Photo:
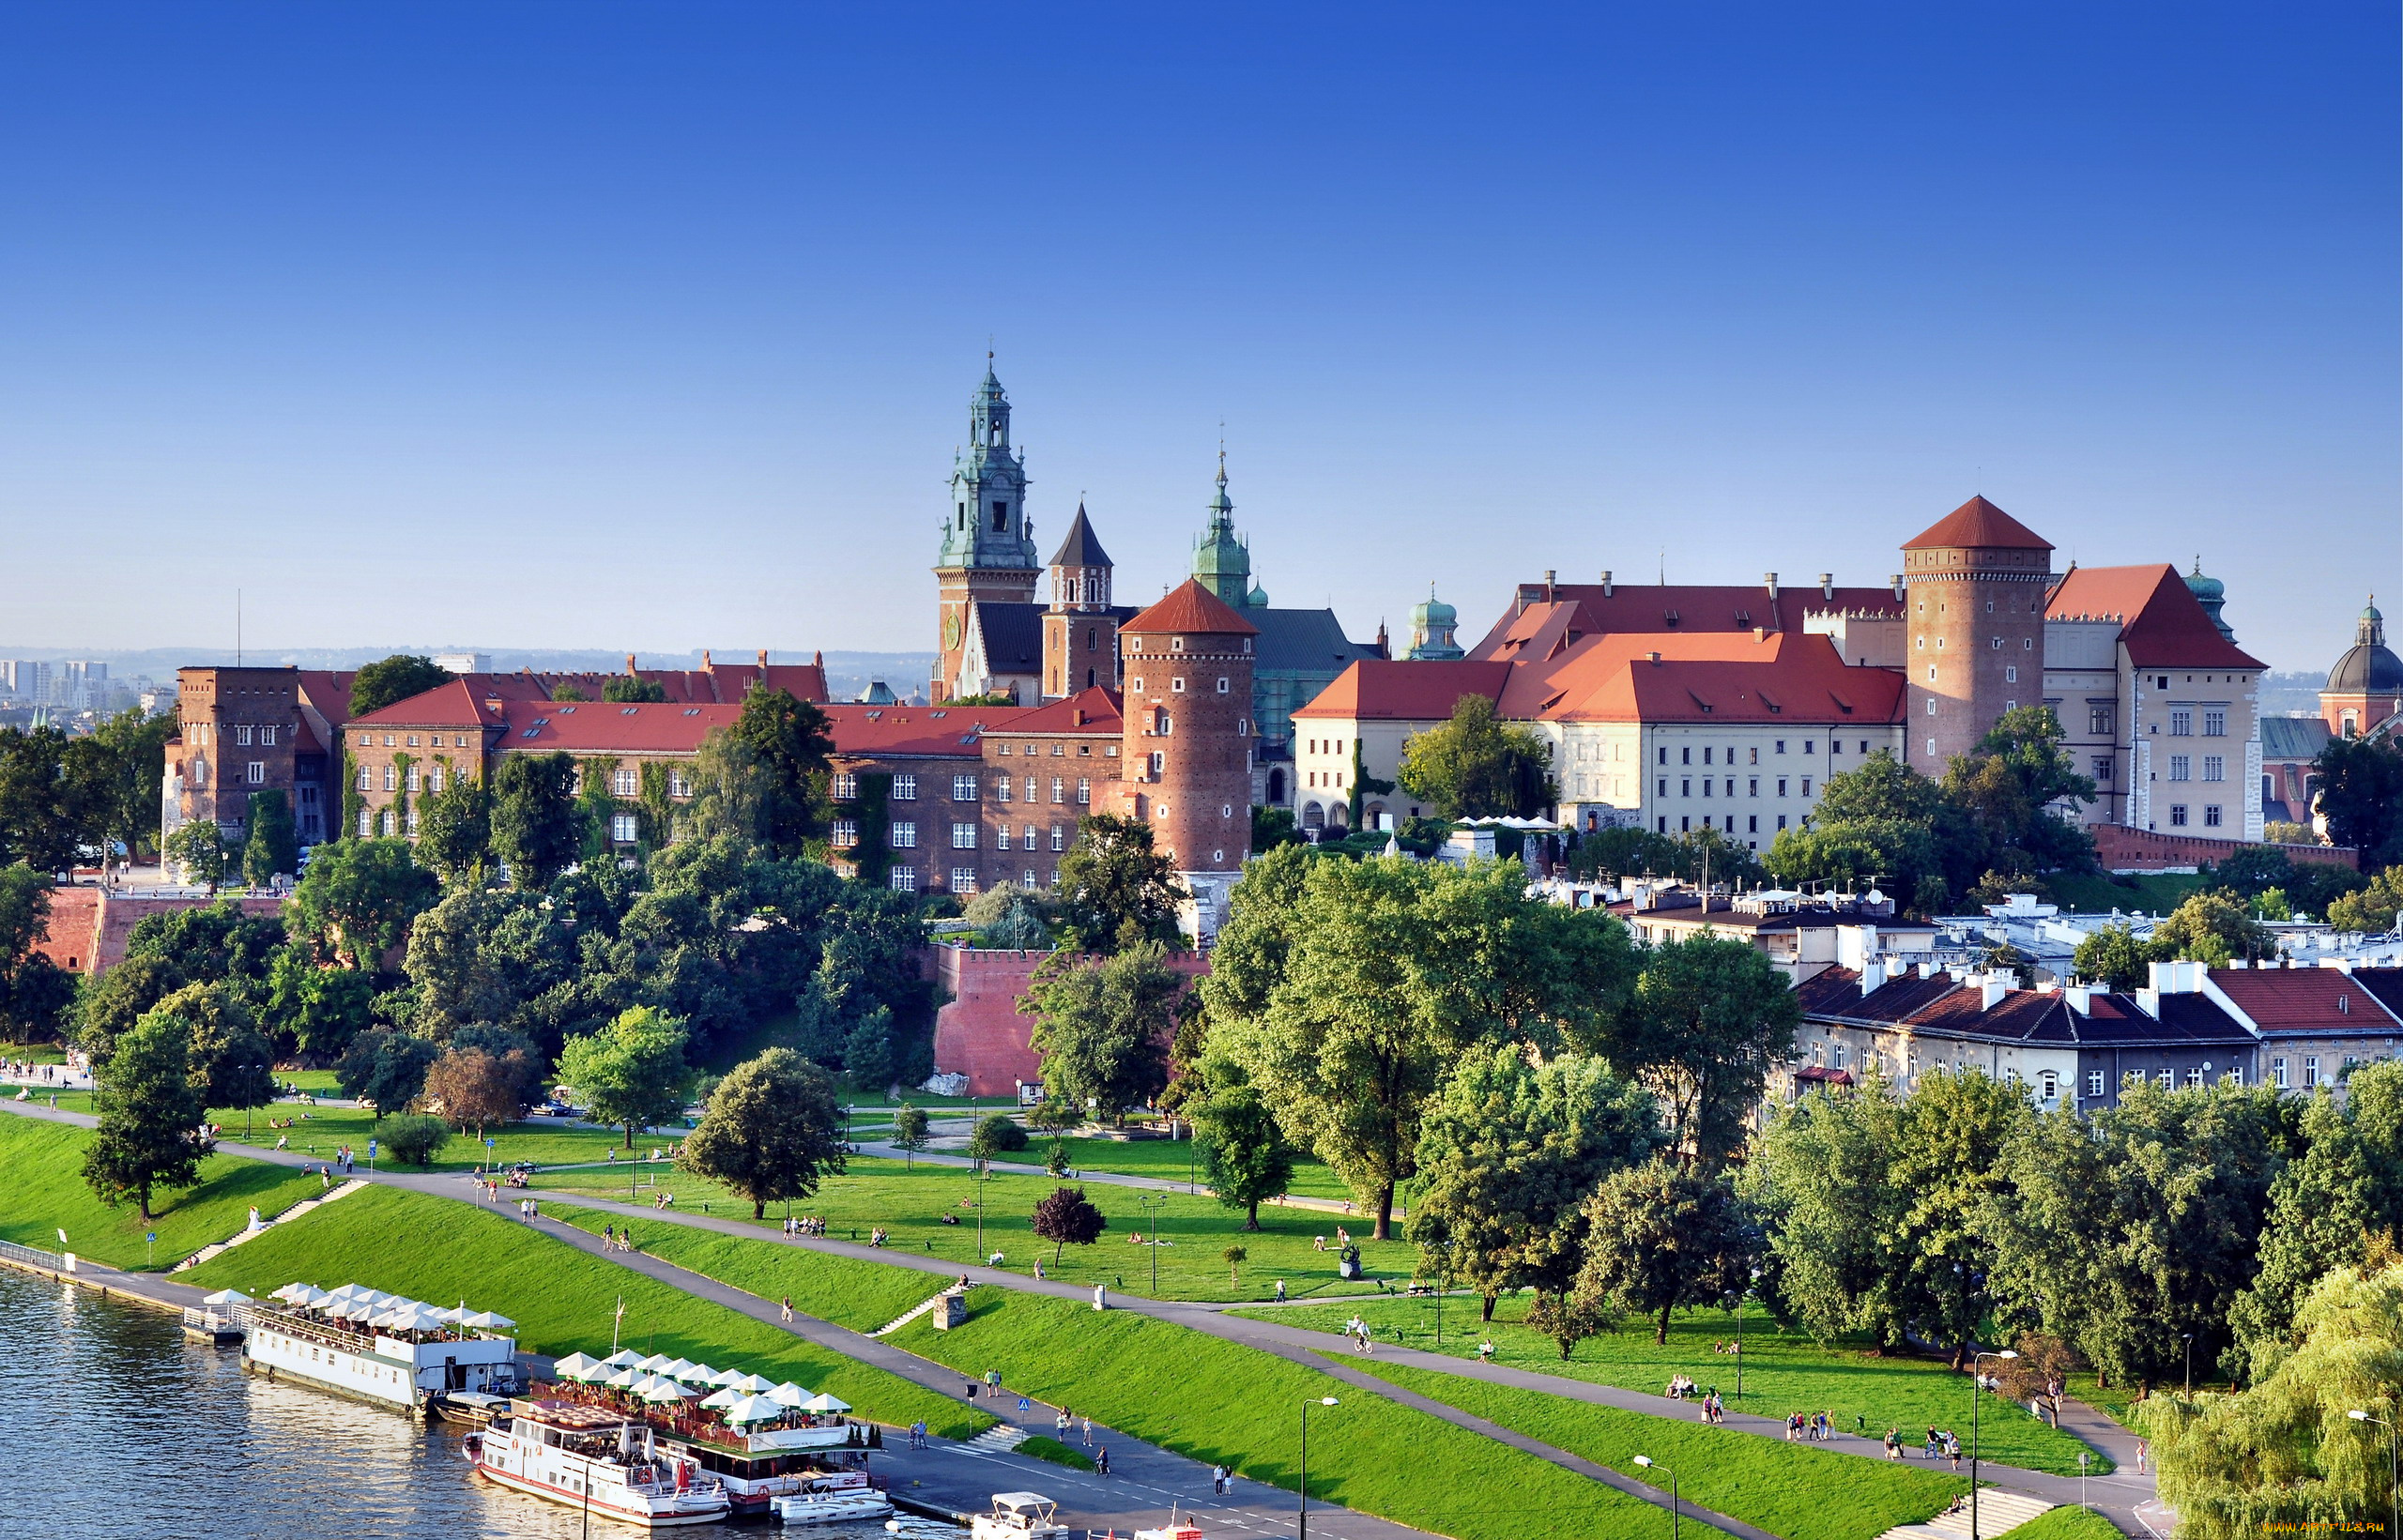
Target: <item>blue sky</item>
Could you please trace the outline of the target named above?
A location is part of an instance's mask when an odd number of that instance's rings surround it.
[[[387,644],[750,648],[931,648],[931,558],[967,401],[991,338],[1029,453],[1038,543],[1055,541],[1082,493],[1132,599],[1181,575],[1225,430],[1237,515],[1278,603],[1331,602],[1361,636],[1437,585],[1476,631],[1543,569],[1700,581],[1883,581],[1901,541],[1981,490],[2086,564],[2204,558],[2243,642],[2278,667],[2325,667],[2370,587],[2403,597],[2398,574],[2397,22],[2392,6],[1068,8],[522,5],[12,7],[0,13],[0,529],[12,569],[0,646],[218,645],[242,587],[253,648]]]

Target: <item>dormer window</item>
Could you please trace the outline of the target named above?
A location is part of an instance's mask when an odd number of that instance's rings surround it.
[[[1004,501],[997,500],[992,504],[992,532],[1001,533],[1006,531],[1008,504]]]

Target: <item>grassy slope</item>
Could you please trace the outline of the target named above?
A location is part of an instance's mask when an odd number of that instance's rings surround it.
[[[2122,1540],[2120,1532],[2109,1520],[2088,1509],[2071,1506],[2060,1506],[2045,1512],[2025,1525],[2008,1532],[2017,1540]]]
[[[1668,1534],[1668,1516],[1557,1468],[1420,1413],[1356,1393],[1332,1378],[1183,1327],[1123,1312],[1097,1313],[1067,1302],[981,1291],[968,1325],[941,1334],[921,1319],[886,1340],[973,1377],[998,1367],[1010,1390],[1029,1394],[1200,1460],[1230,1463],[1243,1477],[1293,1489],[1297,1485],[1297,1407],[1303,1399],[1334,1394],[1343,1405],[1312,1417],[1312,1494],[1467,1540],[1529,1540],[1579,1536],[1661,1540]],[[894,1317],[883,1265],[653,1223],[635,1226],[640,1248],[764,1297],[792,1296],[797,1309],[869,1331]],[[900,1293],[923,1300],[939,1279],[901,1273],[911,1281]]]
[[[153,1192],[154,1221],[146,1227],[133,1204],[111,1210],[81,1179],[81,1164],[92,1136],[85,1130],[0,1113],[0,1178],[7,1198],[0,1206],[0,1239],[54,1251],[59,1249],[58,1229],[68,1231],[67,1250],[121,1269],[166,1269],[206,1245],[226,1239],[244,1227],[251,1205],[270,1217],[321,1190],[317,1177],[253,1161],[220,1155],[204,1162],[199,1185],[180,1192]],[[145,1227],[160,1235],[155,1249],[145,1246]]]
[[[2135,874],[2131,887],[2105,876],[2052,877],[2046,879],[2064,908],[2080,912],[2143,911],[2158,915],[2174,910],[2185,898],[2212,885],[2209,877],[2199,874]]]
[[[1145,1196],[1165,1196],[1158,1251],[1160,1297],[1219,1302],[1265,1300],[1280,1276],[1293,1297],[1369,1287],[1338,1279],[1332,1236],[1340,1217],[1305,1210],[1263,1208],[1261,1232],[1243,1232],[1241,1214],[1204,1196],[1157,1195],[1098,1183],[1086,1185],[1087,1197],[1108,1216],[1110,1227],[1093,1247],[1069,1247],[1055,1266],[1052,1247],[1032,1235],[1030,1216],[1035,1203],[1060,1185],[1048,1176],[997,1175],[985,1184],[984,1243],[979,1254],[975,1211],[958,1207],[977,1187],[965,1167],[917,1166],[868,1157],[851,1157],[847,1175],[827,1179],[817,1197],[793,1204],[794,1212],[823,1217],[834,1238],[865,1240],[874,1227],[886,1227],[895,1248],[965,1265],[1000,1250],[1013,1269],[1029,1272],[1039,1251],[1049,1275],[1082,1284],[1104,1282],[1119,1292],[1151,1293],[1153,1251],[1148,1245],[1129,1244],[1128,1235],[1153,1233],[1139,1200]],[[715,1184],[684,1175],[665,1164],[640,1172],[675,1196],[680,1209],[748,1218],[749,1208]],[[626,1195],[625,1175],[604,1168],[543,1173],[536,1186]],[[1416,1249],[1403,1242],[1362,1243],[1363,1261],[1371,1275],[1408,1276]],[[1237,1282],[1220,1254],[1230,1244],[1243,1244],[1250,1254]],[[765,1223],[772,1234],[783,1216],[779,1205]],[[1316,1236],[1327,1236],[1330,1250],[1314,1250]],[[945,1212],[959,1217],[956,1227],[939,1222]],[[650,1201],[654,1188],[644,1187],[636,1200]]]
[[[1880,1356],[1847,1348],[1823,1349],[1806,1335],[1781,1334],[1756,1305],[1748,1312],[1745,1328],[1744,1398],[1735,1399],[1735,1360],[1711,1351],[1712,1344],[1735,1336],[1733,1315],[1711,1310],[1673,1319],[1666,1345],[1656,1345],[1641,1324],[1586,1340],[1565,1364],[1553,1341],[1519,1324],[1528,1303],[1523,1295],[1503,1298],[1491,1331],[1497,1361],[1530,1370],[1657,1394],[1680,1371],[1722,1393],[1733,1409],[1780,1417],[1795,1411],[1833,1410],[1842,1428],[1876,1434],[1894,1425],[1914,1446],[1930,1425],[1954,1429],[1967,1445],[1970,1424],[1967,1379],[1927,1358]],[[1375,1325],[1380,1341],[1400,1339],[1412,1348],[1472,1358],[1480,1333],[1476,1299],[1457,1298],[1446,1301],[1441,1348],[1434,1342],[1432,1301],[1398,1299],[1244,1312],[1299,1327],[1339,1333],[1344,1319],[1356,1312]],[[1989,1397],[1982,1411],[1985,1457],[2028,1469],[2075,1476],[2083,1442],[2041,1422],[2014,1404]],[[2089,1471],[2100,1475],[2110,1464],[2098,1456]]]
[[[66,1062],[65,1049],[57,1044],[21,1044],[0,1043],[0,1060],[40,1064],[58,1064]]]
[[[831,1392],[873,1420],[898,1426],[924,1416],[934,1430],[952,1437],[969,1437],[993,1421],[951,1399],[593,1257],[497,1214],[462,1202],[373,1187],[217,1258],[187,1276],[208,1288],[232,1286],[258,1296],[297,1278],[325,1288],[354,1281],[431,1302],[467,1301],[515,1319],[519,1341],[528,1350],[558,1356],[575,1349],[606,1357],[611,1340],[613,1310],[623,1300],[623,1344]]]
[[[1065,1141],[1069,1159],[1076,1168],[1186,1182],[1193,1172],[1190,1140],[1119,1140],[1071,1137]],[[1313,1158],[1297,1158],[1292,1192],[1296,1196],[1346,1201],[1353,1196],[1330,1169]],[[1022,1164],[1041,1171],[1051,1144],[1048,1136],[1036,1133],[1027,1151],[1015,1153],[996,1164]]]
[[[1933,1517],[1969,1485],[1967,1480],[1932,1470],[1886,1464],[1722,1428],[1602,1407],[1558,1396],[1370,1360],[1353,1365],[1391,1382],[1651,1484],[1661,1484],[1633,1462],[1639,1453],[1676,1471],[1682,1496],[1705,1507],[1795,1540],[1872,1540],[1890,1528]]]
[[[1080,1451],[1049,1437],[1038,1435],[1027,1439],[1016,1446],[1015,1453],[1079,1470],[1090,1471],[1094,1469],[1094,1461]]]

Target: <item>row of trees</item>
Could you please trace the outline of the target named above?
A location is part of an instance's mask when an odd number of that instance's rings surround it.
[[[114,842],[136,851],[156,847],[166,741],[177,731],[174,712],[150,717],[135,708],[103,721],[92,734],[71,737],[57,727],[0,728],[0,864],[23,861],[41,873],[62,873]]]

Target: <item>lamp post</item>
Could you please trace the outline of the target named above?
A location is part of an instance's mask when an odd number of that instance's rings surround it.
[[[2403,1491],[2397,1490],[2398,1467],[2398,1454],[2395,1426],[2392,1422],[2370,1415],[2366,1410],[2349,1410],[2347,1415],[2349,1419],[2386,1427],[2390,1436],[2390,1536],[2396,1535],[2403,1525]]]
[[[1157,1233],[1157,1218],[1169,1201],[1165,1195],[1145,1195],[1138,1197],[1138,1203],[1147,1213],[1151,1231],[1151,1244],[1152,1288],[1155,1296],[1158,1296],[1157,1265],[1158,1238]]]
[[[2191,1381],[2191,1348],[2194,1334],[2190,1332],[2181,1334],[2184,1362],[2184,1384],[2183,1395],[2185,1399],[2191,1402],[2192,1386]]]
[[[1986,1357],[2007,1360],[2015,1359],[2020,1355],[2013,1349],[2002,1349],[1991,1352],[1980,1352],[1973,1355],[1972,1367],[1973,1426],[1972,1456],[1972,1486],[1970,1495],[1970,1540],[1979,1540],[1978,1475],[1979,1471],[1980,1425],[1979,1415],[1982,1386],[1977,1363]]]
[[[1673,1540],[1677,1540],[1681,1533],[1681,1501],[1678,1494],[1676,1478],[1673,1470],[1656,1467],[1656,1462],[1646,1456],[1639,1455],[1634,1457],[1634,1461],[1639,1467],[1648,1469],[1661,1469],[1669,1477],[1672,1488]]]
[[[1324,1396],[1303,1400],[1301,1414],[1300,1502],[1297,1540],[1307,1540],[1308,1499],[1307,1470],[1307,1434],[1309,1407],[1313,1403],[1331,1408],[1339,1404],[1337,1397]]]
[[[1739,1403],[1743,1397],[1742,1380],[1744,1365],[1744,1357],[1742,1349],[1744,1311],[1748,1299],[1749,1291],[1738,1297],[1737,1308],[1737,1354],[1736,1396]],[[1758,1268],[1750,1269],[1750,1284],[1756,1286],[1761,1274]]]

